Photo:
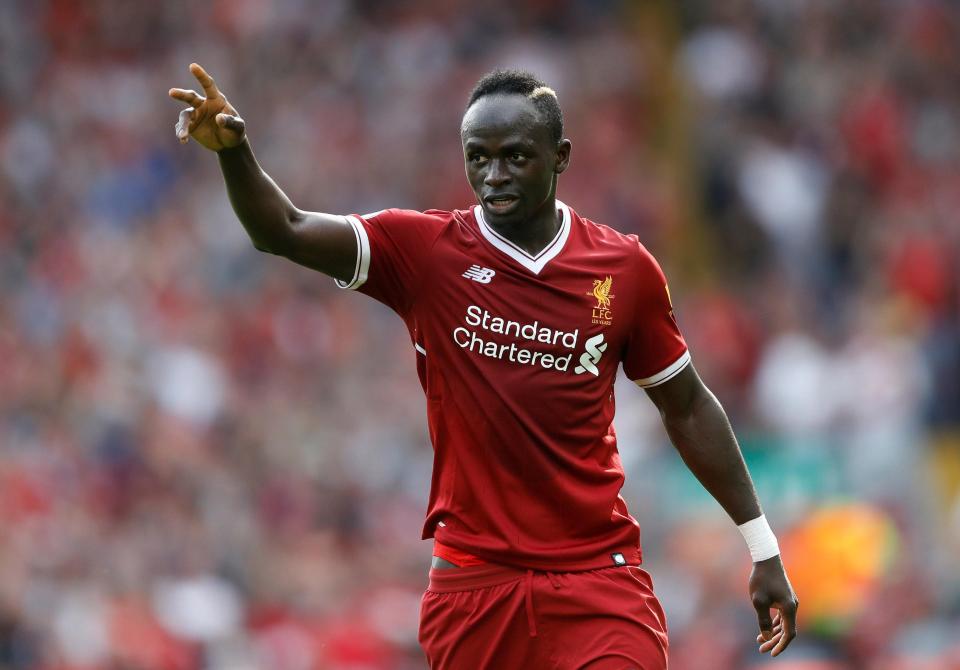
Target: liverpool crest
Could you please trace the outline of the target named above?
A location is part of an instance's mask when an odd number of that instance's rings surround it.
[[[611,293],[612,287],[612,276],[608,276],[602,280],[594,280],[592,292],[585,294],[596,299],[596,304],[592,310],[591,320],[593,324],[602,325],[611,325],[612,321],[612,316],[611,301],[615,296]]]

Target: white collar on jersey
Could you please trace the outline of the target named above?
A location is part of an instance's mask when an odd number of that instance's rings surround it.
[[[510,257],[535,274],[539,274],[546,264],[560,253],[564,247],[569,236],[571,225],[571,217],[569,209],[563,202],[556,200],[557,208],[562,214],[560,227],[556,235],[540,252],[535,255],[530,254],[491,228],[486,222],[480,205],[474,206],[474,214],[481,232],[492,245]]]

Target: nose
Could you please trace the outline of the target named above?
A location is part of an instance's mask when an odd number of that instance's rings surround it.
[[[484,178],[484,184],[488,186],[495,187],[500,186],[509,182],[511,178],[504,161],[497,159],[490,160],[486,174]]]

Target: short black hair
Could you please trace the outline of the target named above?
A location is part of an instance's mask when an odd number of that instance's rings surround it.
[[[546,124],[554,141],[559,143],[563,136],[563,115],[555,91],[531,73],[526,71],[507,69],[497,69],[481,77],[471,93],[466,108],[470,108],[477,100],[488,95],[505,94],[517,94],[530,98]]]

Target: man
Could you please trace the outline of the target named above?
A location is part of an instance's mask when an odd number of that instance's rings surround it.
[[[636,239],[584,219],[556,198],[557,177],[568,167],[572,144],[562,136],[562,115],[555,93],[529,74],[502,70],[483,77],[472,94],[460,128],[467,175],[480,204],[455,212],[388,210],[363,216],[337,216],[298,210],[257,164],[245,134],[245,124],[199,64],[189,66],[205,93],[171,88],[170,96],[191,106],[181,112],[176,134],[183,143],[190,137],[217,153],[231,203],[256,247],[328,274],[343,288],[359,290],[388,305],[403,318],[409,330],[426,399],[435,461],[423,538],[434,538],[434,559],[421,611],[420,640],[433,668],[666,668],[666,623],[649,577],[640,565],[639,530],[619,494],[624,479],[613,428],[615,374],[619,364],[659,407],[667,432],[686,464],[741,528],[755,562],[748,588],[760,622],[759,650],[779,655],[795,636],[796,600],[724,410],[698,377],[673,315],[665,279],[655,260]]]

